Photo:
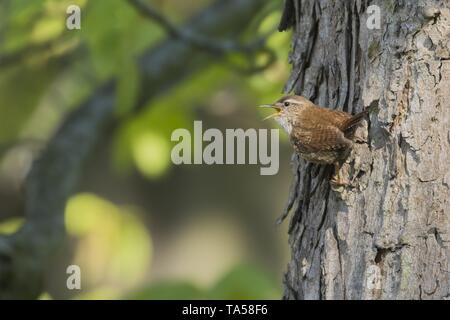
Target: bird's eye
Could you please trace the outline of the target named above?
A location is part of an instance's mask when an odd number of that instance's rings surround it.
[[[284,101],[284,106],[287,107],[291,104],[290,103],[286,101],[285,103]]]

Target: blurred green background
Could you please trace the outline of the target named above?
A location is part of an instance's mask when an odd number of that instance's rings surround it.
[[[9,0],[0,2],[0,234],[13,233],[23,222],[23,183],[32,163],[69,112],[78,106],[105,80],[114,78],[118,80],[116,114],[118,126],[103,138],[86,165],[76,192],[68,201],[65,214],[67,241],[48,265],[45,288],[41,298],[76,299],[277,299],[281,297],[283,271],[288,260],[287,225],[276,226],[275,221],[284,206],[291,178],[289,161],[291,152],[285,135],[281,132],[280,171],[276,176],[260,176],[259,165],[190,165],[174,166],[170,159],[172,130],[180,127],[191,128],[193,120],[203,120],[203,128],[269,128],[274,124],[260,121],[265,115],[255,105],[274,101],[279,97],[289,72],[288,57],[290,34],[273,32],[267,40],[267,46],[276,54],[276,61],[265,69],[254,73],[242,73],[229,65],[242,62],[241,55],[232,53],[189,78],[135,114],[127,113],[135,101],[138,80],[135,59],[144,51],[168,36],[158,25],[142,16],[124,0]],[[152,4],[173,22],[180,23],[207,6],[211,0],[151,0]],[[275,29],[280,19],[281,2],[272,0],[238,40],[248,41]],[[69,31],[65,28],[66,10],[71,3],[82,7],[82,29]],[[68,290],[66,286],[66,267],[71,264],[80,265],[82,274],[82,291]],[[263,55],[254,58],[265,59]]]

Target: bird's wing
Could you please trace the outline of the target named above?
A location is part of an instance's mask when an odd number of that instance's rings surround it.
[[[299,152],[307,152],[330,151],[346,149],[350,147],[351,143],[337,127],[318,124],[316,124],[308,128],[303,127],[298,130],[291,130],[291,140]]]
[[[296,121],[300,124],[304,124],[311,123],[320,124],[324,126],[328,126],[327,125],[336,127],[342,131],[345,130],[345,125],[352,117],[352,115],[342,111],[330,109],[319,107],[313,104],[311,104],[306,107],[301,109],[297,117]]]
[[[320,119],[317,121],[325,125],[326,124],[337,127],[338,129],[343,130],[347,121],[353,117],[349,114],[341,111],[322,108],[320,113]]]

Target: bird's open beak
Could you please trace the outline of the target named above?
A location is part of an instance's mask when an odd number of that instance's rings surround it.
[[[271,104],[264,104],[257,107],[264,108],[272,108],[276,110],[277,112],[266,117],[262,120],[264,121],[279,115],[281,109],[275,105]]]

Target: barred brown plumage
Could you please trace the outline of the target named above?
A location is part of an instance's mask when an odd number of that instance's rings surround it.
[[[274,103],[269,105],[263,106],[273,108],[278,111],[267,118],[274,118],[286,131],[294,148],[299,155],[306,160],[314,163],[325,164],[334,164],[338,167],[340,162],[346,158],[353,145],[351,138],[352,133],[354,129],[368,113],[368,109],[355,115],[350,114],[342,111],[327,109],[316,105],[304,97],[296,95],[292,95],[283,97]],[[343,184],[338,177],[332,181],[337,184]]]

